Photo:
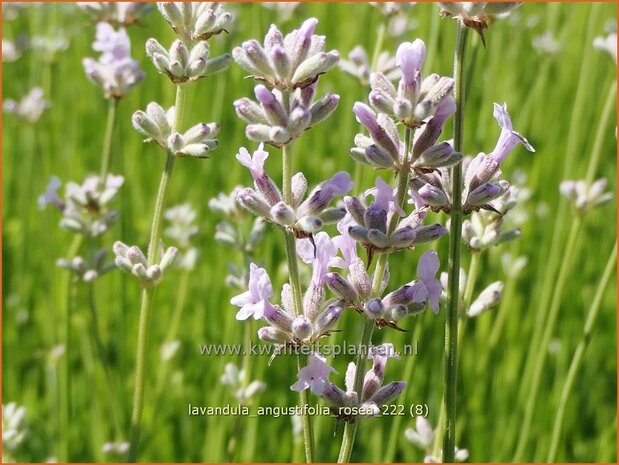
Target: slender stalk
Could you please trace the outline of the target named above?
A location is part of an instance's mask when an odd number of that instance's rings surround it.
[[[585,323],[582,337],[573,356],[561,394],[556,414],[549,453],[546,462],[550,463],[555,461],[563,420],[570,395],[583,359],[584,353],[591,338],[593,327],[597,318],[605,292],[617,262],[617,242],[615,242],[613,249],[609,257],[600,282],[597,289]]]
[[[445,327],[445,352],[444,401],[445,409],[442,417],[443,437],[443,462],[454,462],[455,450],[455,433],[457,381],[458,300],[462,219],[462,201],[461,197],[462,183],[462,166],[459,162],[452,170],[452,205],[450,231],[448,274],[448,298]],[[455,82],[454,95],[456,102],[456,112],[454,116],[454,150],[462,153],[463,137],[464,105],[464,67],[468,30],[463,24],[459,24],[458,28],[454,61],[454,76]]]
[[[109,171],[111,160],[111,153],[112,137],[115,123],[118,104],[118,99],[110,99],[108,105],[108,113],[102,153],[100,173],[100,178],[102,183],[105,183],[105,179]]]
[[[296,249],[296,239],[292,230],[284,229],[285,241],[285,246],[287,265],[293,297],[295,317],[303,314],[302,299],[301,295],[302,293],[300,281]],[[282,150],[282,166],[283,170],[282,179],[283,196],[285,204],[292,204],[292,162],[290,150],[288,146],[284,146]],[[303,414],[303,430],[306,461],[310,463],[314,461],[314,453],[315,449],[311,415]],[[297,354],[297,361],[298,371],[307,364],[307,355]],[[308,404],[308,395],[307,391],[300,391],[300,404],[302,407]]]
[[[142,292],[142,297],[139,321],[136,360],[135,383],[131,421],[131,437],[128,462],[136,462],[139,449],[139,444],[143,407],[150,324],[155,288],[145,288]],[[149,267],[158,262],[159,249],[164,211],[175,161],[174,153],[167,152],[164,167],[160,181],[151,228],[147,259]],[[186,89],[180,85],[176,87],[175,118],[172,131],[177,131],[181,126],[185,103]]]
[[[617,81],[613,80],[607,93],[607,97],[598,123],[591,156],[588,166],[585,181],[589,186],[594,179],[594,178],[599,162],[602,150],[602,146],[611,115],[616,114],[613,110],[617,97]]]
[[[108,397],[108,401],[116,430],[117,435],[123,434],[122,421],[118,399],[119,399],[112,378],[110,368],[107,362],[106,350],[100,334],[95,295],[94,284],[90,283],[88,287],[88,303],[91,319],[91,324],[92,338],[94,342],[95,350],[101,368],[103,372],[104,382]]]
[[[360,348],[355,361],[356,368],[355,375],[354,391],[360,394],[362,391],[365,372],[365,364],[367,357],[366,351],[370,343],[374,327],[374,321],[366,318],[363,328],[361,337]],[[403,206],[405,199],[408,185],[409,173],[409,155],[413,138],[413,130],[407,127],[405,135],[405,149],[403,162],[398,174],[398,183],[396,195],[396,201],[399,206]],[[349,463],[358,426],[358,422],[350,423],[346,422],[337,463]],[[389,253],[384,253],[379,255],[375,266],[371,294],[371,298],[379,297],[389,259]],[[398,214],[392,214],[388,227],[388,235],[390,236],[396,229],[399,219]]]
[[[63,305],[63,317],[65,325],[63,338],[65,351],[60,371],[61,372],[60,379],[63,380],[59,383],[60,399],[59,432],[60,430],[58,457],[60,461],[69,461],[69,435],[68,430],[71,423],[71,395],[72,375],[70,367],[71,351],[71,335],[72,331],[71,314],[72,291],[74,282],[73,275],[67,271],[64,275],[63,290],[64,288]],[[75,235],[67,254],[67,259],[71,259],[77,255],[84,241],[84,236],[80,235]]]
[[[519,439],[513,461],[516,462],[521,462],[529,437],[531,424],[535,410],[538,392],[540,386],[541,378],[546,358],[548,352],[547,348],[553,332],[561,302],[562,293],[566,283],[577,242],[582,221],[579,217],[573,220],[566,245],[563,251],[563,258],[559,270],[559,274],[556,281],[547,320],[541,341],[540,348],[535,359],[531,382],[531,388],[526,402],[525,415],[519,431]]]
[[[462,345],[465,332],[469,318],[465,314],[471,305],[479,267],[480,257],[479,251],[471,254],[471,260],[468,271],[465,289],[462,302],[462,308],[460,308],[459,317],[458,337],[457,341],[458,347],[458,358],[460,355],[459,350]]]

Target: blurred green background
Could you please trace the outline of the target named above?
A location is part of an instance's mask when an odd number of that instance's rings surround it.
[[[507,102],[515,126],[537,149],[533,155],[519,148],[504,162],[504,176],[531,192],[520,208],[522,238],[483,254],[476,292],[498,278],[507,281],[502,305],[468,324],[460,356],[457,442],[476,462],[512,460],[520,432],[531,364],[530,342],[548,309],[539,307],[555,284],[558,263],[549,263],[552,248],[562,251],[573,216],[558,191],[561,180],[585,178],[603,108],[616,75],[613,61],[591,45],[617,17],[615,4],[525,4],[510,17],[492,24],[486,33],[487,49],[472,35],[464,143],[468,155],[493,149],[499,130],[492,116],[492,102]],[[53,349],[64,343],[63,296],[67,272],[55,266],[55,260],[66,255],[73,235],[58,227],[59,215],[53,207],[41,211],[36,202],[51,176],[82,182],[87,174],[98,172],[107,108],[99,89],[85,78],[81,59],[97,55],[91,49],[95,26],[73,4],[48,4],[22,6],[14,19],[3,18],[3,38],[15,41],[24,36],[67,39],[68,49],[52,52],[41,47],[25,51],[20,59],[3,65],[2,98],[19,99],[35,86],[41,86],[52,105],[35,125],[22,122],[13,115],[3,114],[2,140],[3,248],[2,302],[3,404],[13,401],[27,408],[28,435],[14,457],[20,461],[42,461],[58,456],[67,442],[70,461],[119,460],[101,451],[105,442],[128,440],[126,433],[115,431],[90,339],[87,286],[72,285],[71,338],[63,356]],[[221,126],[220,145],[209,160],[182,159],[177,163],[168,205],[189,202],[198,212],[200,261],[190,276],[178,335],[181,346],[173,360],[162,361],[159,352],[180,294],[183,272],[171,273],[158,290],[153,314],[141,460],[186,462],[302,460],[291,418],[188,417],[187,405],[237,405],[232,394],[219,380],[227,362],[242,363],[239,357],[201,357],[197,345],[242,343],[246,323],[236,321],[229,298],[237,293],[223,283],[228,262],[243,260],[213,239],[217,216],[208,209],[209,199],[251,179],[234,158],[240,146],[257,147],[244,138],[244,126],[234,113],[232,101],[252,94],[253,84],[235,64],[228,71],[191,85],[186,123],[218,121]],[[148,75],[120,104],[112,149],[112,172],[126,176],[120,197],[121,219],[101,240],[108,250],[115,239],[145,247],[164,154],[131,129],[131,114],[153,100],[166,107],[173,104],[174,87],[147,62],[142,45],[151,36],[168,46],[175,36],[156,10],[141,23],[128,29],[134,55]],[[615,202],[588,214],[578,240],[553,337],[546,362],[524,461],[545,460],[558,400],[585,319],[616,236]],[[567,406],[557,461],[616,462],[616,291],[614,274]],[[317,33],[327,35],[327,49],[338,49],[344,58],[357,43],[372,51],[378,28],[385,19],[376,8],[364,3],[301,3],[288,20],[259,4],[228,4],[236,17],[230,32],[209,40],[215,54],[227,52],[246,39],[262,38],[271,22],[287,33],[311,15],[319,18]],[[336,114],[294,143],[295,170],[303,170],[312,186],[340,170],[355,170],[348,152],[358,128],[351,110],[354,101],[366,101],[368,90],[337,68],[320,78],[319,93],[336,92],[342,96]],[[116,269],[96,282],[96,303],[126,432],[130,412],[140,291],[135,283]],[[442,392],[444,314],[425,313],[401,324],[409,332],[375,331],[374,342],[419,343],[408,387],[397,403],[427,403],[430,422],[436,426]],[[385,37],[384,50],[394,53],[399,42],[422,38],[428,47],[425,73],[451,74],[456,23],[440,17],[435,4],[418,4],[404,13],[409,30],[401,38]],[[405,439],[403,430],[415,423],[411,418],[385,417],[362,422],[352,461],[422,462],[424,454]],[[295,360],[278,357],[269,368],[267,356],[254,358],[250,377],[267,382],[267,389],[257,400],[258,405],[293,406],[298,398],[289,388],[296,378]],[[269,227],[256,256],[270,272],[277,293],[285,279],[281,235]],[[595,176],[608,178],[610,191],[616,191],[615,116],[601,131],[601,160]],[[331,418],[317,420],[318,460],[335,461],[341,435]],[[391,288],[413,279],[420,251],[394,257],[391,266]],[[67,355],[72,384],[70,422],[60,430],[58,392]],[[350,343],[357,343],[362,320],[350,311],[339,324]],[[507,253],[528,258],[527,266],[510,278],[501,258]],[[561,47],[557,52],[541,53],[533,40],[549,31]],[[386,381],[402,379],[408,359],[390,361]],[[341,385],[349,357],[337,357],[331,379]],[[267,166],[275,179],[280,178],[279,154],[273,149]],[[448,238],[436,243],[444,272]],[[368,168],[358,192],[372,186],[374,176]],[[506,316],[495,334],[497,314]],[[469,266],[470,253],[463,254],[463,267]]]

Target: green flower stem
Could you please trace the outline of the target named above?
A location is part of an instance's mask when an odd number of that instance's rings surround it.
[[[614,109],[617,97],[617,81],[613,80],[607,93],[607,97],[598,124],[591,155],[585,179],[586,183],[590,185],[594,179],[598,167],[605,135],[608,128],[610,117],[615,114]]]
[[[459,314],[458,342],[457,342],[459,350],[462,345],[463,339],[467,323],[469,319],[465,314],[471,305],[479,268],[480,256],[480,252],[473,252],[471,255],[471,260],[467,276],[465,291],[463,297],[463,304]]]
[[[444,388],[444,400],[445,409],[442,416],[443,440],[443,462],[454,462],[455,450],[455,437],[457,378],[458,300],[462,223],[463,218],[461,193],[462,189],[462,166],[459,162],[452,170],[452,205],[450,231],[448,274],[448,300],[446,312],[445,333],[445,348],[444,353],[445,365]],[[454,118],[454,151],[462,152],[464,109],[464,65],[468,31],[466,26],[459,24],[458,28],[454,61],[454,68],[456,111]]]
[[[293,231],[289,229],[284,229],[285,241],[285,246],[287,265],[292,291],[295,317],[303,314],[302,295],[299,273],[296,248],[296,239]],[[290,150],[288,146],[284,146],[282,150],[282,163],[283,173],[282,177],[283,197],[285,204],[292,205],[292,162]],[[310,463],[314,461],[314,455],[315,447],[311,416],[305,414],[303,417],[303,432],[306,461]],[[307,364],[307,355],[297,354],[297,361],[298,371]],[[309,403],[307,391],[300,391],[300,402],[301,408]]]
[[[71,306],[73,293],[74,277],[71,272],[67,271],[63,274],[64,281],[63,284],[64,293],[62,301],[64,307],[62,316],[65,324],[63,337],[65,350],[60,367],[60,381],[59,385],[60,397],[59,401],[60,405],[59,425],[58,448],[58,460],[64,462],[69,462],[69,429],[71,422],[71,389],[72,379],[70,367],[71,349],[71,330],[72,326],[71,319]],[[80,235],[75,235],[68,251],[67,258],[70,259],[77,255],[84,241],[84,236]]]
[[[105,184],[105,179],[109,171],[111,160],[111,153],[112,137],[115,123],[118,104],[119,100],[110,98],[108,106],[108,113],[101,161],[100,176],[101,182]]]
[[[357,355],[355,363],[356,367],[354,389],[360,395],[362,391],[365,372],[365,364],[367,357],[366,351],[371,343],[371,339],[374,327],[374,320],[366,319],[363,326],[360,345],[361,349]],[[398,183],[396,195],[396,201],[399,206],[403,206],[406,197],[409,175],[409,154],[411,147],[413,136],[413,130],[407,127],[405,135],[405,152],[403,163],[398,174]],[[350,423],[346,422],[339,455],[338,459],[338,463],[348,463],[350,460],[357,430],[358,422]],[[389,253],[381,253],[378,258],[375,267],[371,292],[371,298],[380,297],[381,287],[388,264],[389,258]],[[399,221],[399,216],[394,213],[391,217],[388,227],[388,235],[390,236],[395,230]]]
[[[128,462],[136,462],[139,450],[139,444],[144,398],[144,392],[148,351],[150,324],[155,288],[143,288],[139,321],[136,360],[135,383],[131,421],[131,437]],[[156,264],[159,258],[159,248],[164,212],[175,161],[174,153],[168,152],[160,181],[151,228],[147,259],[149,267]],[[186,89],[180,85],[176,87],[175,118],[172,131],[177,131],[181,125],[185,105]]]
[[[582,337],[577,347],[569,367],[568,374],[564,383],[556,414],[549,453],[546,462],[550,463],[555,461],[563,421],[568,401],[579,370],[582,362],[584,353],[592,336],[592,331],[600,309],[605,292],[617,262],[617,243],[616,240],[613,249],[609,257],[600,282],[597,289],[584,326]]]
[[[535,412],[535,408],[543,370],[546,358],[548,352],[547,348],[553,332],[561,302],[562,293],[568,277],[580,230],[582,220],[578,217],[573,220],[566,245],[563,251],[563,256],[556,281],[546,323],[544,329],[539,350],[534,362],[531,381],[531,388],[526,402],[525,415],[519,431],[519,439],[513,461],[520,463],[529,439],[531,423]]]
[[[105,347],[102,340],[99,328],[98,315],[96,306],[95,291],[94,283],[90,283],[88,287],[88,303],[90,313],[92,338],[94,342],[95,351],[101,369],[103,373],[103,378],[102,383],[97,380],[97,384],[103,384],[108,396],[107,402],[110,408],[117,436],[121,436],[123,432],[121,410],[119,403],[119,397],[113,381],[112,374],[107,359]],[[96,366],[93,370],[97,370]]]

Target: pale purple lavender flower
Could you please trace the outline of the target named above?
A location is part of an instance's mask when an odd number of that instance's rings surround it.
[[[349,213],[344,218],[337,223],[337,228],[341,235],[333,237],[332,241],[340,251],[343,257],[335,257],[331,260],[330,267],[335,267],[344,269],[349,267],[353,260],[358,259],[357,250],[357,242],[349,235],[349,227],[354,225],[355,221]]]
[[[284,37],[275,25],[271,26],[265,37],[264,46],[255,40],[249,40],[233,50],[233,56],[236,62],[255,79],[266,83],[270,86],[282,90],[289,90],[306,87],[314,83],[318,77],[336,65],[339,60],[339,53],[334,50],[325,53],[325,37],[313,34],[318,22],[317,18],[310,18],[305,21],[298,30],[293,31]]]
[[[419,414],[416,418],[415,428],[410,427],[405,430],[404,434],[407,440],[422,450],[429,452],[434,444],[434,431],[432,426],[426,418]]]
[[[493,115],[501,128],[501,133],[494,150],[489,155],[498,163],[500,163],[518,143],[522,143],[528,151],[535,152],[535,150],[524,137],[517,132],[513,130],[511,119],[507,111],[507,104],[500,105],[495,102]]]
[[[434,314],[438,313],[439,309],[439,300],[442,290],[442,285],[436,276],[440,267],[440,263],[436,251],[430,250],[423,254],[420,259],[418,264],[417,273],[422,283],[425,287],[427,291],[427,300]]]
[[[369,209],[375,209],[386,212],[396,213],[403,216],[404,212],[398,203],[396,197],[396,193],[397,189],[395,189],[390,185],[384,181],[381,177],[377,177],[376,180],[375,187],[368,189],[365,193],[366,196],[370,195],[374,196],[374,200],[370,205]]]
[[[64,203],[58,195],[58,190],[62,184],[61,180],[56,176],[51,176],[50,180],[46,188],[45,192],[38,197],[38,203],[40,209],[45,209],[48,203],[53,203],[61,212],[64,208]]]
[[[62,268],[64,268],[74,273],[77,277],[85,282],[91,282],[115,267],[113,263],[109,264],[104,261],[107,255],[107,250],[100,250],[89,259],[85,259],[81,256],[77,256],[70,259],[61,258],[56,261],[56,265]]]
[[[45,99],[43,89],[35,87],[18,102],[9,98],[3,102],[3,110],[7,113],[16,115],[18,118],[31,124],[36,123],[47,109],[51,107],[51,102]]]
[[[313,273],[312,276],[312,283],[316,286],[323,286],[325,277],[329,270],[330,264],[337,253],[337,247],[326,232],[322,231],[313,236],[313,243],[308,239],[302,239],[297,242],[297,252],[299,256],[304,262],[312,264]]]
[[[105,98],[112,99],[119,99],[123,97],[137,84],[144,78],[144,72],[140,70],[138,62],[130,57],[130,40],[125,30],[122,28],[117,31],[108,23],[97,23],[96,39],[93,45],[93,50],[101,52],[101,56],[96,60],[89,58],[83,59],[83,65],[87,76],[102,88]]]
[[[327,386],[329,384],[328,377],[330,373],[335,371],[333,367],[327,365],[326,358],[317,353],[314,353],[309,356],[308,364],[299,371],[298,376],[298,381],[291,386],[292,390],[300,392],[309,388],[311,391],[318,395],[322,395],[324,393]]]
[[[271,306],[269,300],[273,295],[273,290],[270,278],[266,270],[257,266],[257,265],[251,262],[249,276],[248,291],[233,297],[230,301],[231,304],[241,308],[236,315],[236,320],[245,320],[251,316],[257,320],[263,317],[265,312],[265,308]]]
[[[194,223],[197,217],[197,213],[189,203],[184,203],[168,208],[164,213],[165,219],[171,224],[164,230],[164,234],[178,243],[182,248],[186,249],[190,246],[191,240],[199,231],[198,226]]]

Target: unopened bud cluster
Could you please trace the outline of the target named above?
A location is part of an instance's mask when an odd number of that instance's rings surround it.
[[[115,261],[116,266],[133,276],[143,288],[150,288],[156,286],[161,282],[167,269],[173,265],[178,255],[178,249],[174,247],[169,247],[165,252],[160,254],[162,258],[160,262],[152,265],[149,265],[146,257],[138,246],[129,246],[117,240],[113,246],[113,250],[116,256]]]
[[[157,7],[159,11],[175,32],[182,40],[188,42],[208,40],[211,37],[225,31],[232,20],[232,15],[224,9],[222,4],[218,2],[158,2]]]
[[[425,120],[433,116],[442,102],[453,97],[454,79],[446,77],[441,77],[436,74],[431,74],[423,80],[421,68],[425,59],[426,49],[423,41],[418,39],[411,43],[404,43],[399,46],[396,55],[396,64],[399,68],[402,75],[396,88],[386,75],[375,71],[370,77],[370,86],[372,90],[369,95],[369,100],[372,106],[406,125],[411,128],[417,128]]]
[[[250,382],[247,378],[246,371],[242,369],[240,370],[234,363],[227,363],[224,369],[224,373],[221,377],[222,384],[228,387],[238,402],[244,405],[249,405],[266,389],[266,385],[264,382],[256,380]]]
[[[234,102],[235,109],[238,116],[247,123],[246,135],[249,139],[260,142],[265,142],[277,147],[284,146],[300,136],[305,131],[323,121],[333,113],[339,103],[339,96],[334,94],[328,94],[317,101],[313,101],[317,85],[313,84],[302,89],[298,89],[289,95],[277,89],[270,91],[263,85],[256,86],[254,90],[257,102],[244,97]]]
[[[56,265],[69,270],[73,272],[77,277],[85,282],[92,282],[103,274],[112,269],[114,265],[104,262],[107,255],[107,250],[99,250],[90,261],[80,256],[77,256],[71,259],[67,259],[61,258],[56,261]]]
[[[208,158],[208,151],[215,149],[218,145],[218,141],[213,138],[219,131],[218,123],[200,123],[190,128],[182,134],[172,130],[175,118],[175,108],[171,107],[166,112],[158,103],[152,102],[146,106],[146,111],[136,111],[133,115],[132,122],[135,129],[147,137],[146,142],[153,141],[166,150],[178,157]]]
[[[597,207],[611,201],[613,197],[612,192],[606,192],[608,182],[604,177],[590,184],[583,180],[575,181],[563,181],[560,185],[560,193],[570,202],[572,207],[577,214],[581,216],[585,215]]]
[[[229,65],[231,59],[230,55],[226,54],[215,58],[210,58],[210,47],[206,41],[201,41],[195,44],[190,50],[184,42],[178,39],[174,41],[169,50],[166,50],[156,39],[152,38],[146,42],[146,52],[148,56],[152,61],[155,67],[159,72],[168,76],[173,83],[180,84],[199,79],[226,69]]]
[[[336,50],[325,52],[325,37],[314,34],[318,19],[310,18],[303,23],[299,29],[291,32],[284,37],[276,26],[272,24],[266,35],[263,46],[257,40],[249,40],[233,50],[234,60],[255,79],[264,82],[270,87],[282,90],[289,90],[306,87],[314,83],[320,75],[334,67],[339,62],[339,54]]]

